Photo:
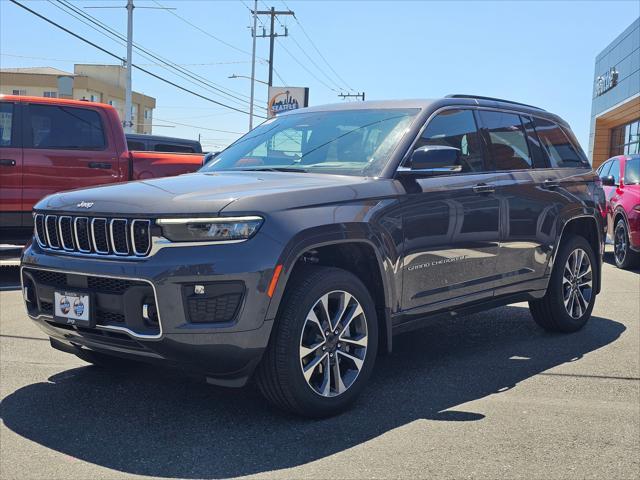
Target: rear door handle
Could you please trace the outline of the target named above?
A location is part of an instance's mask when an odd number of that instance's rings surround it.
[[[103,169],[111,169],[113,164],[109,163],[97,162],[89,162],[88,166],[90,167],[88,168]]]
[[[474,186],[473,189],[474,192],[480,194],[485,194],[494,193],[495,191],[495,186],[482,183]]]
[[[548,189],[555,189],[559,187],[560,186],[559,182],[556,181],[552,179],[545,179],[543,183],[543,188]]]
[[[0,166],[6,166],[11,167],[16,166],[16,161],[12,159],[0,159]]]

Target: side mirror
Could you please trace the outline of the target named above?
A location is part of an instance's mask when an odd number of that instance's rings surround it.
[[[609,186],[611,187],[616,185],[615,180],[615,178],[611,175],[603,177],[601,177],[601,178],[603,186]]]
[[[449,146],[429,145],[418,148],[414,151],[411,157],[410,171],[419,171],[424,173],[443,174],[462,171],[461,158],[461,153],[459,149]]]

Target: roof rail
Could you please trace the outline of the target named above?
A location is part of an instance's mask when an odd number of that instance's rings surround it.
[[[545,110],[539,107],[519,102],[497,98],[484,96],[463,94],[449,94],[444,98],[462,98],[482,100],[496,101],[524,106],[535,109],[545,111]]]

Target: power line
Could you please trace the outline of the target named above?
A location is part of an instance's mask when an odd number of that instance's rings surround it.
[[[11,2],[59,29],[80,40],[90,45],[108,55],[122,62],[123,60],[121,57],[78,34],[49,19],[37,12],[15,0],[8,0]],[[238,112],[249,115],[248,112],[205,96],[179,85],[135,64],[131,66],[161,81],[188,93],[210,102]]]
[[[48,57],[32,56],[21,55],[4,53],[0,53],[0,56],[4,56],[8,57],[17,58],[52,61],[54,62],[77,63],[90,64],[96,62],[92,60],[91,61],[74,59],[64,59]],[[175,64],[182,67],[193,66],[214,66],[221,65],[242,64],[251,63],[248,61],[225,61],[221,62],[191,63]],[[140,66],[161,66],[161,64],[156,62],[154,63],[139,63]]]
[[[313,41],[304,28],[302,24],[297,17],[293,15],[294,20],[310,43],[318,54],[329,68],[344,85],[351,91],[354,90],[349,85],[337,72],[331,65]],[[288,10],[289,8],[285,1],[281,0],[281,2]]]
[[[154,119],[159,121],[168,123],[176,125],[189,127],[204,130],[213,131],[221,133],[224,133],[236,135],[245,135],[241,132],[230,131],[217,129],[206,127],[189,124],[182,123],[164,119],[161,119],[154,116]]]
[[[141,52],[142,56],[148,59],[152,58],[161,62],[179,73],[175,74],[192,84],[197,85],[191,78],[203,85],[212,93],[220,93],[230,98],[233,103],[239,103],[244,106],[248,101],[233,94],[240,95],[247,98],[244,94],[223,87],[200,76],[149,50],[137,43],[133,43],[134,47]],[[55,6],[110,39],[124,45],[126,38],[117,31],[94,17],[86,13],[64,0],[57,0],[62,6],[56,4],[48,0]],[[115,39],[97,29],[102,29],[112,36],[116,37]],[[163,68],[169,71],[168,68],[162,65],[157,65]],[[84,20],[78,17],[77,15],[83,16]],[[264,110],[267,108],[258,106]]]
[[[296,56],[291,53],[284,44],[280,43],[280,45],[291,58],[297,63],[305,70],[314,78],[323,85],[330,90],[334,92],[339,93],[339,91],[334,88],[321,79],[316,76],[308,67],[298,60]]]
[[[252,55],[251,52],[247,51],[229,43],[215,36],[206,30],[202,29],[202,28],[183,17],[171,10],[166,10],[166,11],[179,19],[183,22],[189,25],[193,28],[199,31],[209,37],[233,49],[250,56]],[[166,8],[156,0],[153,0],[155,4],[163,8]]]

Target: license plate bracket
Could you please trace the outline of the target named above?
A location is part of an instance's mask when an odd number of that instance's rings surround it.
[[[58,323],[91,328],[95,328],[95,322],[93,312],[93,299],[90,293],[78,291],[54,291],[54,311],[53,320]]]

